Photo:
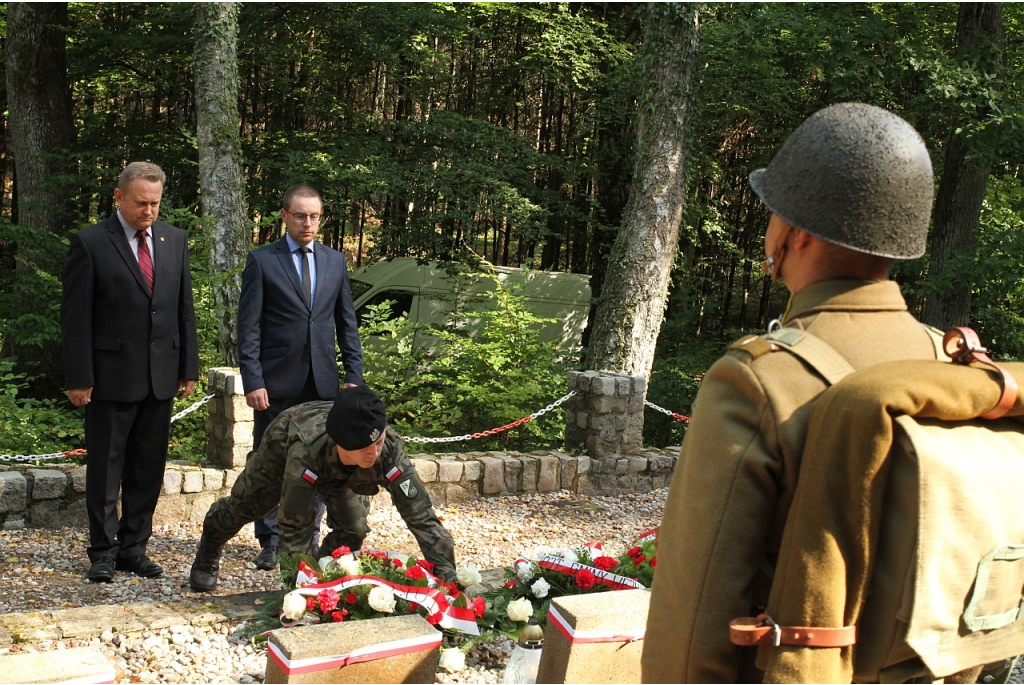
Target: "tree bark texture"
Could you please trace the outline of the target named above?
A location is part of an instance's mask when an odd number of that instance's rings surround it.
[[[678,241],[690,151],[694,93],[692,77],[697,59],[699,32],[699,4],[690,3],[649,3],[645,5],[644,72],[649,85],[645,99],[641,102],[637,125],[637,150],[630,196],[609,259],[587,352],[587,368],[650,377],[655,345],[664,315],[670,277]]]
[[[930,248],[929,280],[939,283],[939,291],[928,296],[923,318],[925,322],[942,330],[970,323],[972,279],[968,268],[955,268],[958,261],[953,257],[958,253],[973,264],[976,250],[976,235],[990,171],[989,164],[978,164],[972,157],[973,151],[961,131],[962,121],[954,121],[945,146],[943,170],[937,194]],[[957,23],[957,55],[962,61],[975,63],[983,70],[992,74],[1001,65],[1003,3],[961,3]]]
[[[202,213],[213,220],[209,254],[210,273],[213,277],[214,299],[218,324],[218,347],[226,365],[237,366],[237,327],[235,317],[239,297],[241,265],[252,236],[246,212],[240,147],[238,104],[239,80],[236,50],[238,5],[234,3],[196,3],[194,62],[197,111],[197,132]]]
[[[71,197],[58,183],[67,170],[69,152],[75,140],[65,47],[65,30],[68,20],[68,3],[16,3],[8,3],[6,40],[4,51],[11,144],[14,160],[19,225],[38,230],[37,239],[20,243],[16,248],[16,274],[19,279],[41,271],[58,274],[65,253],[59,242],[71,226]],[[20,369],[34,377],[33,391],[57,394],[62,384],[61,358],[58,340],[46,340],[34,345],[21,345],[18,341],[34,337],[31,330],[22,335],[15,332],[4,340],[4,355],[17,357]],[[52,293],[37,292],[34,288],[24,294],[23,311],[43,313],[53,306]]]

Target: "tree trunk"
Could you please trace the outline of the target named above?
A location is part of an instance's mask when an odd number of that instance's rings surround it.
[[[937,284],[938,291],[928,297],[923,318],[925,322],[942,330],[970,323],[972,281],[969,268],[956,267],[960,261],[955,254],[973,263],[976,249],[976,237],[990,169],[990,164],[979,164],[972,156],[973,151],[962,133],[962,121],[954,121],[945,148],[943,170],[937,194],[930,248],[931,256],[929,280]],[[1001,67],[1002,41],[1002,3],[961,3],[957,23],[957,55],[962,61],[974,63],[984,72],[993,73]]]
[[[59,185],[60,178],[66,178],[74,134],[70,89],[68,84],[64,28],[69,20],[67,3],[9,3],[7,11],[7,29],[4,53],[11,143],[14,159],[17,198],[12,204],[18,208],[18,225],[33,229],[35,239],[16,245],[15,279],[21,292],[16,293],[26,326],[11,321],[4,342],[3,355],[17,358],[19,370],[30,375],[32,394],[42,397],[58,395],[63,384],[63,377],[54,303],[60,300],[59,286],[50,281],[40,281],[36,273],[59,274],[65,251],[60,242],[69,230],[73,195]],[[40,326],[39,317],[54,323],[52,335]]]
[[[236,52],[238,3],[196,3],[194,62],[197,111],[197,131],[202,212],[213,220],[209,254],[209,262],[218,328],[218,347],[225,365],[237,366],[237,329],[235,317],[240,289],[240,266],[245,256],[251,231],[246,212],[241,161],[238,106],[239,79]]]
[[[696,64],[699,32],[699,5],[690,3],[650,3],[642,6],[645,13],[644,70],[650,87],[640,109],[637,131],[637,150],[630,198],[608,264],[588,348],[586,368],[649,376],[654,357],[655,345],[663,318],[671,270],[677,248],[691,142],[690,128],[694,92],[691,79]]]

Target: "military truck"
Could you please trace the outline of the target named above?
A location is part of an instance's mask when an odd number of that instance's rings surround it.
[[[537,316],[557,320],[541,327],[541,340],[556,341],[560,350],[567,353],[575,351],[579,346],[589,313],[591,294],[588,275],[512,268],[483,264],[476,272],[460,264],[435,262],[423,263],[411,257],[375,260],[353,271],[350,276],[355,308],[361,324],[368,307],[391,301],[390,319],[405,315],[414,323],[422,326],[443,326],[451,322],[454,311],[471,311],[474,306],[486,306],[487,292],[495,289],[497,281],[526,297],[527,310]],[[432,337],[424,329],[416,333],[414,347],[430,346]],[[471,318],[466,322],[466,330],[472,335],[473,323]]]

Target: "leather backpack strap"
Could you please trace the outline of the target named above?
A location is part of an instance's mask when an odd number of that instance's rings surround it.
[[[856,626],[836,627],[813,627],[809,626],[793,627],[780,626],[765,613],[756,617],[735,619],[730,622],[730,639],[733,644],[741,646],[773,645],[771,646],[789,645],[805,647],[846,647],[856,643]]]
[[[841,379],[855,370],[848,361],[844,358],[822,339],[806,331],[793,328],[777,328],[763,335],[764,339],[788,351],[798,357],[824,378],[829,385],[833,385]]]

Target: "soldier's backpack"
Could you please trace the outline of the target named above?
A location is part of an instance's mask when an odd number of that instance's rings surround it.
[[[1024,585],[1024,424],[1013,418],[995,418],[966,421],[939,421],[902,415],[893,420],[894,436],[888,458],[891,464],[869,590],[854,631],[820,631],[817,636],[803,628],[779,626],[766,617],[734,621],[732,634],[735,644],[805,644],[809,648],[853,645],[853,682],[923,682],[941,678],[983,664],[991,664],[1024,653]],[[796,329],[777,329],[762,337],[802,359],[831,385],[853,371],[849,364],[823,340]],[[1014,378],[991,362],[971,329],[953,329],[935,343],[960,362],[982,361],[1003,372],[1004,394],[999,406],[1004,413],[1017,398]]]

